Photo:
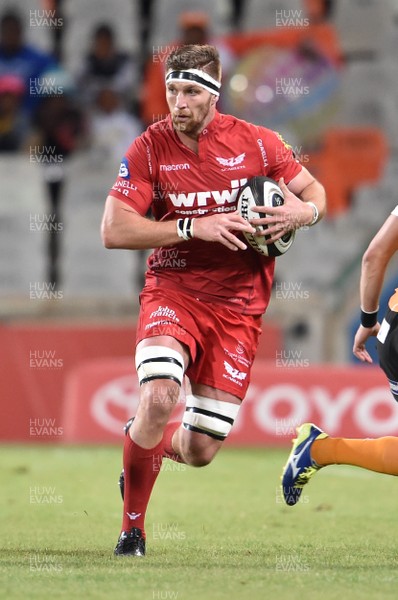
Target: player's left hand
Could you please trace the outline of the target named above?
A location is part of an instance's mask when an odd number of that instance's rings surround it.
[[[375,327],[366,328],[360,325],[357,331],[354,339],[353,350],[354,355],[363,362],[373,363],[373,361],[371,357],[366,349],[365,344],[369,337],[373,336],[377,336],[380,328],[380,323],[376,323]]]
[[[267,216],[262,218],[250,219],[249,223],[255,226],[268,226],[266,231],[258,231],[253,235],[261,236],[265,233],[271,236],[266,243],[268,244],[274,242],[290,231],[295,230],[310,223],[313,217],[313,209],[291,192],[285,183],[283,177],[278,182],[284,196],[284,205],[277,207],[266,207]],[[254,212],[264,213],[264,208],[260,207],[251,207]]]

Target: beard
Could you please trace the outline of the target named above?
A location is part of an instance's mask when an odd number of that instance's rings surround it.
[[[208,101],[204,106],[195,110],[196,115],[191,112],[187,116],[184,112],[179,115],[188,117],[182,121],[178,120],[178,114],[172,114],[172,119],[174,127],[176,130],[190,137],[196,138],[201,131],[203,127],[203,123],[209,113],[211,104],[211,97]]]

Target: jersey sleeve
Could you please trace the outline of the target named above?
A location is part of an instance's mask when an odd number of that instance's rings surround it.
[[[278,132],[262,129],[263,142],[269,162],[269,176],[273,179],[278,182],[282,176],[287,185],[302,169],[302,167],[295,155],[293,149],[283,138]]]
[[[143,216],[146,214],[153,200],[154,192],[151,174],[152,163],[151,162],[151,153],[149,145],[141,135],[132,144],[123,158],[121,162],[118,176],[114,184],[109,193],[112,196],[126,203]]]

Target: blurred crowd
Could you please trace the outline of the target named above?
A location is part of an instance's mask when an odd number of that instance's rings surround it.
[[[38,143],[50,147],[66,157],[83,145],[92,145],[119,158],[132,139],[148,125],[168,114],[164,96],[164,59],[170,49],[182,44],[199,43],[215,43],[220,50],[225,77],[242,54],[255,47],[267,44],[286,46],[298,45],[307,51],[324,51],[332,61],[340,61],[338,43],[328,19],[332,6],[331,0],[302,0],[311,25],[287,34],[282,27],[256,32],[240,32],[240,22],[245,4],[244,0],[230,0],[230,33],[222,37],[214,37],[210,20],[205,12],[181,12],[178,18],[179,38],[160,48],[157,57],[148,44],[154,0],[140,1],[141,31],[140,48],[136,55],[131,55],[119,48],[117,33],[108,23],[97,23],[89,35],[86,54],[82,56],[78,73],[67,73],[62,60],[62,29],[54,30],[53,53],[46,53],[25,42],[24,17],[12,8],[0,15],[0,152],[18,151]],[[54,0],[53,5],[62,14],[62,0]]]
[[[127,52],[118,44],[118,33],[109,23],[98,21],[93,14],[93,28],[88,34],[86,47],[76,72],[69,72],[63,59],[65,30],[68,26],[67,20],[63,20],[63,26],[52,30],[52,52],[45,52],[26,41],[27,17],[12,5],[0,14],[0,153],[29,152],[32,147],[40,152],[44,178],[48,187],[51,213],[58,219],[61,207],[66,165],[69,157],[78,150],[88,149],[104,160],[112,160],[117,165],[130,143],[150,124],[164,117],[168,111],[164,93],[164,68],[166,54],[178,45],[212,43],[219,48],[225,78],[239,59],[248,51],[268,45],[299,49],[303,52],[322,54],[331,62],[339,64],[341,57],[337,37],[330,22],[333,0],[302,0],[303,9],[310,26],[302,28],[271,27],[264,30],[243,31],[241,24],[246,4],[245,0],[230,0],[228,33],[221,36],[215,34],[209,14],[199,10],[182,12],[177,16],[179,35],[164,46],[149,45],[155,3],[162,0],[131,0],[135,5],[140,22],[138,28],[140,39],[135,54]],[[48,280],[58,285],[57,260],[59,251],[57,238],[53,235],[49,241],[50,266]],[[52,16],[63,17],[64,0],[43,0],[43,7],[50,7]],[[222,97],[219,106],[223,109]]]

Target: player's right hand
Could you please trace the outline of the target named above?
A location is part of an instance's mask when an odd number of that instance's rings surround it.
[[[373,336],[377,336],[380,328],[380,323],[376,323],[375,327],[366,328],[360,325],[356,333],[354,341],[353,350],[354,355],[360,360],[364,362],[372,363],[373,361],[371,357],[366,349],[365,344],[369,337]]]
[[[240,249],[244,250],[248,247],[243,241],[236,236],[233,232],[242,232],[255,233],[255,229],[240,215],[238,211],[232,213],[222,214],[217,214],[195,219],[194,226],[194,237],[205,241],[214,242],[219,242],[231,250],[236,251]]]

